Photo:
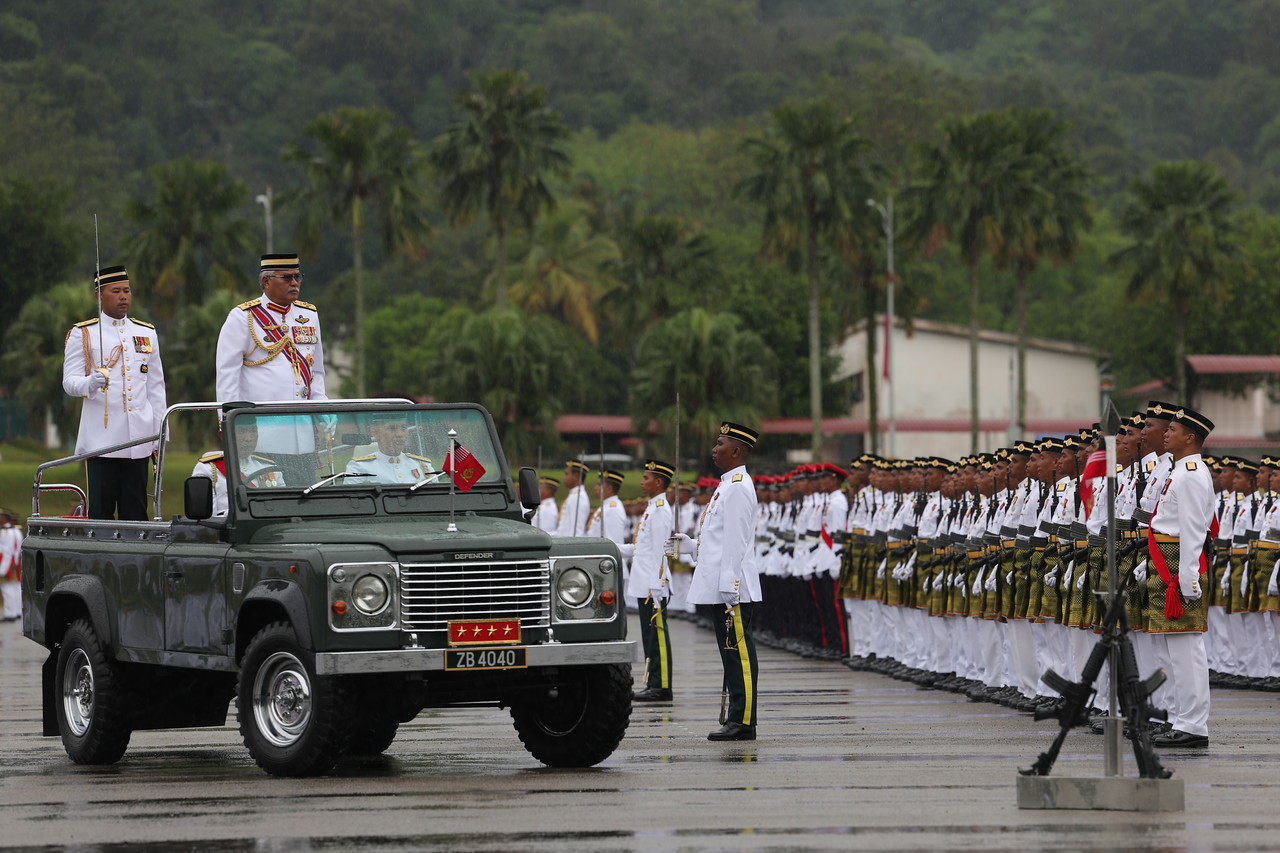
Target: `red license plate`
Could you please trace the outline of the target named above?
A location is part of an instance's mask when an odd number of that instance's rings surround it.
[[[450,621],[448,627],[450,646],[469,645],[516,644],[520,642],[520,619],[491,619],[489,620],[476,620]]]

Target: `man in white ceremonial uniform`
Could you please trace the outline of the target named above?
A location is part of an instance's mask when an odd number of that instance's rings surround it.
[[[553,477],[542,475],[539,479],[540,495],[540,503],[530,519],[530,523],[535,527],[548,533],[554,535],[557,529],[559,512],[555,497],[561,482]]]
[[[211,480],[213,491],[213,517],[227,516],[229,509],[229,501],[224,454],[222,451],[211,451],[202,455],[193,468],[191,477],[205,477]]]
[[[638,601],[641,638],[645,659],[644,687],[633,694],[633,702],[666,702],[672,700],[672,653],[667,621],[666,604],[669,599],[671,572],[667,562],[666,545],[674,530],[674,516],[666,497],[667,487],[675,473],[674,467],[665,462],[651,459],[645,461],[640,488],[648,500],[631,541],[621,546],[622,556],[631,561],[631,570],[625,593]]]
[[[723,726],[707,735],[711,741],[750,740],[756,739],[758,664],[752,628],[755,604],[762,599],[754,546],[757,501],[753,482],[744,463],[759,437],[757,432],[739,424],[724,422],[711,452],[712,462],[723,474],[700,523],[695,551],[695,569],[688,597],[693,604],[722,605],[723,611],[712,620],[721,659],[727,703]],[[684,543],[689,537],[676,534]]]
[[[407,416],[402,413],[384,413],[371,416],[370,432],[378,447],[374,453],[355,456],[347,463],[345,470],[348,474],[359,475],[358,482],[368,483],[413,485],[436,471],[431,460],[426,457],[406,452],[409,440],[409,424]]]
[[[62,387],[69,396],[84,398],[76,447],[77,455],[159,433],[167,406],[164,375],[156,329],[150,324],[128,317],[133,295],[125,266],[114,266],[99,270],[95,283],[101,311],[99,317],[76,324],[67,334],[64,346]],[[158,442],[150,442],[87,460],[89,519],[147,520],[146,503],[149,460],[158,447]]]
[[[585,536],[609,538],[621,546],[627,541],[628,525],[625,509],[618,493],[625,476],[620,472],[610,469],[602,469],[599,476],[598,493],[601,503],[590,515]]]
[[[1214,424],[1202,414],[1182,407],[1174,412],[1165,431],[1165,450],[1171,454],[1172,469],[1150,521],[1148,588],[1150,611],[1147,629],[1160,658],[1168,662],[1167,672],[1174,701],[1169,720],[1171,729],[1152,738],[1155,747],[1208,747],[1210,694],[1204,635],[1208,625],[1202,574],[1205,569],[1203,546],[1211,527],[1216,501],[1211,474],[1199,452]]]
[[[569,488],[569,492],[561,506],[556,530],[553,535],[561,537],[581,537],[586,535],[586,527],[590,517],[590,499],[586,488],[583,483],[585,476],[590,470],[589,466],[577,460],[569,460],[566,464],[564,475],[564,484]]]
[[[22,617],[21,600],[21,551],[23,539],[21,529],[17,526],[18,518],[12,510],[0,508],[0,595],[3,599],[3,622],[19,621]]]
[[[216,393],[218,401],[287,402],[327,399],[325,362],[317,306],[299,299],[303,279],[297,254],[263,254],[259,278],[263,296],[238,305],[230,311],[219,334],[216,356]],[[272,458],[284,471],[288,485],[309,486],[318,470],[315,430],[309,417],[277,416],[259,418],[259,451]]]

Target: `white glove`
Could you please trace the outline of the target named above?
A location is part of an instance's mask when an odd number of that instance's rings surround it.
[[[904,562],[895,567],[892,573],[892,579],[899,581],[905,581],[909,576],[909,570],[907,564]]]
[[[720,592],[720,597],[727,610],[736,607],[737,607],[740,602],[740,597],[738,592]]]
[[[94,370],[89,376],[89,386],[90,390],[96,390],[105,388],[108,384],[108,379],[106,375],[98,370]]]
[[[660,586],[649,590],[651,601],[658,602],[665,602],[669,596],[669,589],[665,583]]]
[[[877,579],[882,579],[885,577],[885,573],[887,561],[887,558],[881,560],[878,566],[876,574]]]
[[[684,554],[691,555],[694,551],[691,538],[685,533],[676,532],[671,535],[667,541],[667,553],[679,555]]]
[[[1231,566],[1229,562],[1224,567],[1223,573],[1220,582],[1220,592],[1225,595],[1229,593],[1230,589]]]
[[[971,588],[971,591],[974,596],[980,596],[983,590],[983,571],[977,572]]]
[[[1280,577],[1280,562],[1277,562],[1269,578],[1267,592],[1268,596],[1275,596],[1280,595],[1280,583],[1277,582]]]
[[[1252,573],[1246,566],[1241,574],[1240,585],[1240,593],[1242,597],[1246,597],[1249,580]]]
[[[1013,570],[1009,570],[1006,575],[1005,579],[1007,585],[1012,585],[1013,574],[1014,574]]]
[[[1135,566],[1133,574],[1134,579],[1139,583],[1145,583],[1147,579],[1148,562],[1144,560]]]
[[[1087,577],[1087,571],[1080,571],[1076,580],[1075,588],[1079,591],[1082,591]]]
[[[1046,574],[1044,578],[1044,583],[1046,587],[1052,588],[1056,588],[1057,580],[1057,569]]]
[[[927,575],[922,582],[922,592],[928,593],[932,590],[933,584],[933,579]]]
[[[998,568],[993,567],[985,581],[985,589],[989,592],[995,592],[996,590],[998,574]]]

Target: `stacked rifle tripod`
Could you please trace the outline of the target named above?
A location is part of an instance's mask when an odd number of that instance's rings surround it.
[[[1183,781],[1171,779],[1172,772],[1163,766],[1153,750],[1149,720],[1165,720],[1168,713],[1151,705],[1150,698],[1167,678],[1162,669],[1143,679],[1139,675],[1125,607],[1125,591],[1134,578],[1131,569],[1118,584],[1116,566],[1138,546],[1134,542],[1118,553],[1114,536],[1115,448],[1119,417],[1109,403],[1106,421],[1108,531],[1106,551],[1107,603],[1100,636],[1083,669],[1079,682],[1073,682],[1050,669],[1041,678],[1063,697],[1056,706],[1036,712],[1036,720],[1056,718],[1060,728],[1049,748],[1028,769],[1020,770],[1017,779],[1018,808],[1042,809],[1096,809],[1142,811],[1181,811],[1184,807]],[[1049,777],[1069,730],[1089,723],[1088,713],[1104,663],[1109,663],[1109,712],[1104,718],[1104,775],[1099,777]],[[1137,778],[1122,775],[1120,745],[1122,729],[1131,742],[1138,772]]]

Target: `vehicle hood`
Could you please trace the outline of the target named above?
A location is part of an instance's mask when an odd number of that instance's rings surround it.
[[[455,518],[456,531],[449,531],[449,519],[419,517],[398,519],[378,518],[326,519],[313,521],[297,520],[260,529],[254,537],[254,545],[364,545],[384,548],[394,554],[447,550],[548,550],[551,545],[551,536],[525,522],[500,517],[460,517]]]

